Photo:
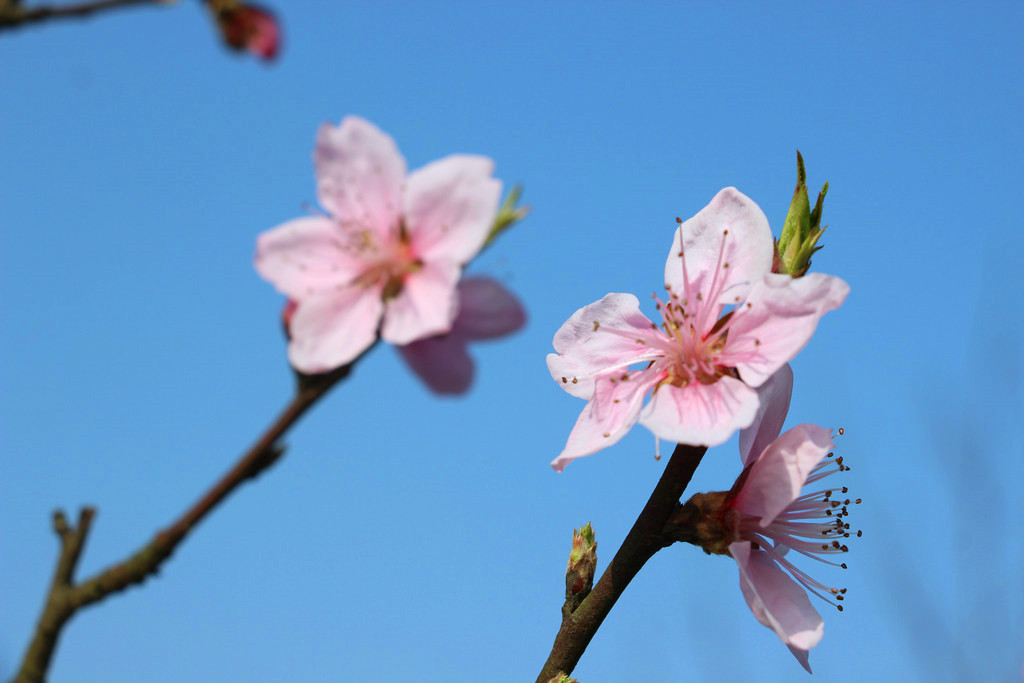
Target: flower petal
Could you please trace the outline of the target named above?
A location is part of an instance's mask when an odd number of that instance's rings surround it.
[[[391,242],[397,234],[401,208],[401,194],[406,172],[406,162],[399,152],[394,140],[371,123],[359,117],[347,116],[337,128],[327,123],[319,128],[314,151],[314,163],[320,203],[337,218],[346,223],[356,223],[359,229],[370,231],[379,242]]]
[[[559,473],[573,459],[592,454],[616,443],[626,434],[635,423],[646,393],[658,379],[659,373],[652,368],[631,374],[626,382],[611,376],[600,377],[595,384],[595,395],[583,410],[570,434],[565,448],[550,465]]]
[[[760,207],[749,198],[730,186],[718,192],[708,205],[680,226],[675,233],[665,268],[665,283],[672,292],[683,298],[700,296],[703,301],[725,304],[734,304],[744,299],[753,284],[770,272],[774,253],[774,242],[769,223]],[[690,286],[685,286],[681,253],[685,254],[686,273]]]
[[[465,338],[457,334],[443,334],[419,340],[397,348],[410,367],[435,393],[452,395],[465,393],[471,385],[474,374],[474,363],[469,355]]]
[[[501,191],[501,182],[491,177],[494,163],[486,157],[467,155],[453,155],[433,162],[413,172],[408,176],[404,201],[405,224],[413,251],[421,258],[427,261],[442,259],[464,264],[479,252],[492,226],[496,214]]]
[[[752,550],[749,542],[741,541],[730,545],[729,550],[739,566],[741,591],[752,612],[759,622],[773,630],[788,647],[804,668],[810,673],[807,651],[819,643],[823,636],[824,626],[823,619],[811,604],[806,592],[781,569],[764,550]]]
[[[755,416],[758,406],[758,397],[755,391],[739,380],[726,376],[711,384],[692,383],[682,387],[666,384],[659,386],[640,417],[640,422],[660,438],[677,443],[712,446],[718,445],[728,440],[735,430],[748,426]]]
[[[290,362],[299,371],[308,374],[315,374],[329,371],[351,362],[370,346],[376,338],[378,326],[383,310],[380,288],[347,287],[342,289],[319,294],[300,301],[290,321],[291,339],[288,350]]]
[[[765,448],[754,464],[742,488],[732,503],[737,510],[760,518],[760,527],[766,527],[801,494],[801,490],[814,467],[834,446],[829,430],[811,424],[801,424],[787,431]]]
[[[459,301],[458,313],[453,324],[453,331],[468,339],[491,339],[511,334],[519,329],[525,324],[526,314],[522,305],[515,295],[494,279],[483,277],[467,277],[460,281],[457,288]]]
[[[571,395],[590,400],[594,392],[594,378],[601,373],[617,369],[625,370],[631,364],[655,359],[664,354],[654,345],[660,339],[650,320],[640,312],[638,299],[633,294],[611,293],[600,300],[576,311],[555,334],[553,344],[556,354],[548,354],[547,361],[549,371],[557,383]]]
[[[423,338],[445,333],[450,330],[457,311],[456,285],[461,271],[459,266],[451,262],[427,262],[417,271],[405,276],[402,289],[395,297],[387,302],[381,336],[385,341],[398,345],[404,345]]]
[[[758,388],[759,405],[758,410],[751,425],[740,432],[739,443],[741,458],[745,466],[758,456],[780,433],[789,409],[793,386],[793,371],[787,363]]]
[[[343,249],[343,235],[337,223],[325,217],[306,217],[289,221],[258,236],[254,265],[259,274],[274,285],[280,292],[293,299],[303,299],[317,293],[350,283],[365,267],[364,263]]]
[[[745,382],[752,386],[758,386],[796,355],[811,338],[822,315],[839,307],[849,293],[849,286],[839,278],[819,273],[812,273],[796,279],[780,274],[769,274],[752,289],[743,307],[738,309],[728,331],[727,343],[721,354],[721,362],[737,369]]]

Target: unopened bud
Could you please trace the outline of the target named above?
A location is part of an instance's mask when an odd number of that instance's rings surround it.
[[[596,547],[595,534],[589,522],[582,527],[573,531],[572,546],[566,572],[566,607],[571,613],[591,591],[596,570]]]
[[[573,678],[562,672],[559,672],[556,676],[552,677],[547,683],[579,683],[577,679]]]
[[[822,204],[828,189],[828,182],[823,186],[813,210],[810,206],[806,180],[806,174],[802,155],[797,151],[798,178],[791,204],[784,223],[782,233],[777,241],[773,272],[789,274],[793,277],[799,277],[806,273],[810,265],[811,256],[822,247],[816,244],[825,228],[821,226]]]
[[[273,13],[261,7],[236,0],[207,0],[207,4],[215,19],[225,44],[234,50],[246,51],[267,61],[274,59],[280,47],[280,29],[276,18]]]

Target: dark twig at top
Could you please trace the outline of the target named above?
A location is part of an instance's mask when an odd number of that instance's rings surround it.
[[[0,0],[0,30],[8,28],[60,18],[81,18],[96,13],[108,10],[140,5],[169,5],[165,0],[101,0],[70,5],[44,6],[24,8],[15,0]]]

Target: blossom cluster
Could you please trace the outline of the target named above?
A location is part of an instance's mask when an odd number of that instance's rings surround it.
[[[817,582],[790,561],[789,551],[834,564],[828,557],[848,550],[843,540],[852,533],[844,519],[850,502],[827,489],[802,493],[803,488],[846,468],[841,458],[833,459],[832,433],[809,423],[796,426],[780,436],[792,393],[793,375],[789,363],[810,339],[823,315],[841,306],[850,288],[839,277],[799,270],[798,277],[778,271],[779,260],[769,222],[757,204],[733,187],[720,190],[707,206],[686,222],[678,221],[664,270],[665,298],[653,297],[660,320],[654,323],[641,312],[638,299],[630,293],[611,293],[574,313],[556,333],[547,364],[553,380],[569,394],[588,401],[560,453],[551,464],[559,472],[572,460],[592,454],[619,441],[639,421],[658,438],[682,444],[717,446],[739,431],[744,468],[736,485],[713,515],[727,543],[704,549],[733,557],[739,566],[741,591],[755,617],[778,635],[809,672],[808,652],[823,636],[823,620],[810,603],[804,589],[830,602],[843,600],[845,591]]]
[[[717,446],[739,431],[742,470],[731,491],[703,495],[704,528],[714,531],[699,543],[707,552],[731,556],[738,566],[742,594],[757,620],[774,631],[809,672],[808,653],[823,636],[823,621],[805,590],[841,609],[846,590],[820,583],[792,562],[799,554],[845,568],[831,558],[847,551],[849,529],[847,488],[821,487],[820,480],[849,469],[834,453],[833,432],[805,422],[782,433],[793,389],[791,361],[809,341],[823,315],[843,304],[850,287],[836,276],[807,272],[820,235],[821,195],[813,212],[806,207],[787,218],[783,241],[776,241],[762,209],[735,188],[725,188],[691,219],[677,222],[664,270],[665,296],[655,296],[656,322],[644,315],[634,295],[614,292],[575,312],[556,333],[546,365],[558,386],[587,402],[552,468],[560,472],[571,462],[617,443],[638,421],[660,438],[681,444]],[[370,122],[350,115],[337,126],[326,124],[318,132],[313,159],[322,214],[292,219],[258,237],[255,269],[287,297],[284,317],[290,363],[302,375],[316,375],[352,364],[379,339],[395,345],[408,365],[437,393],[457,394],[468,390],[474,373],[468,342],[504,336],[524,325],[525,313],[517,298],[493,278],[462,277],[464,268],[496,234],[522,215],[497,208],[501,192],[490,158],[453,154],[409,173],[394,141]],[[575,595],[593,578],[593,566],[583,573],[570,558]]]

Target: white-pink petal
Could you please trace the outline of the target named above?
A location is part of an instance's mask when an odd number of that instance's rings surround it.
[[[296,309],[290,320],[291,339],[288,350],[289,360],[295,369],[307,374],[315,374],[329,371],[351,362],[374,342],[383,307],[380,288],[347,287],[342,289],[326,292],[299,301]]]
[[[729,549],[739,568],[741,590],[750,609],[759,622],[773,630],[790,649],[806,670],[810,672],[806,653],[821,641],[824,630],[824,621],[811,604],[806,592],[782,570],[764,550],[752,550],[749,542],[742,541],[730,544]]]
[[[453,155],[433,162],[411,173],[407,178],[403,211],[405,226],[413,252],[425,260],[443,259],[463,265],[479,252],[493,224],[500,198],[501,182],[492,177],[494,163],[486,157],[470,155]]]
[[[258,236],[254,265],[259,274],[274,285],[276,289],[292,299],[301,299],[326,290],[349,284],[364,268],[363,262],[355,258],[343,248],[343,235],[337,223],[326,217],[313,216],[291,220]]]
[[[555,334],[553,345],[556,353],[547,355],[548,368],[554,380],[570,394],[589,400],[594,394],[594,378],[601,373],[616,369],[625,369],[633,363],[653,360],[662,354],[651,346],[658,338],[650,320],[640,312],[638,299],[632,294],[610,293],[598,301],[576,311]]]
[[[357,230],[369,230],[379,242],[387,242],[397,236],[402,202],[402,188],[406,172],[406,164],[393,139],[370,122],[355,116],[348,116],[336,127],[326,123],[319,128],[314,151],[314,163],[320,203],[336,218]]]
[[[767,218],[755,202],[734,188],[730,187],[718,192],[710,203],[676,230],[665,268],[665,282],[678,297],[685,298],[682,251],[685,255],[686,272],[690,287],[689,296],[695,298],[699,292],[703,301],[711,304],[712,282],[717,278],[713,300],[722,304],[733,304],[745,298],[751,286],[771,270],[774,253],[774,241]]]
[[[838,277],[817,273],[810,273],[798,279],[780,274],[768,274],[751,291],[744,306],[737,311],[729,328],[727,344],[721,355],[722,363],[736,368],[745,382],[752,386],[758,386],[794,357],[806,344],[813,334],[820,318],[827,312],[839,307],[849,293],[849,286]]]
[[[657,372],[651,369],[630,374],[629,380],[623,381],[609,377],[599,378],[595,385],[595,394],[582,411],[567,441],[565,448],[550,465],[557,471],[562,471],[567,464],[577,458],[592,454],[616,443],[627,433],[636,421],[644,396],[657,379]]]
[[[660,385],[639,418],[640,423],[652,431],[657,437],[677,443],[712,446],[718,445],[728,440],[735,430],[748,426],[753,419],[758,407],[757,392],[735,378],[726,376],[711,384],[702,384],[694,382],[682,387],[666,384]]]
[[[793,386],[793,372],[790,365],[786,364],[775,373],[758,388],[759,406],[753,421],[750,426],[740,432],[739,443],[740,455],[744,466],[756,459],[761,453],[780,433],[789,409]]]
[[[458,313],[452,327],[452,333],[474,340],[492,339],[510,334],[521,328],[526,322],[526,312],[518,298],[500,283],[492,278],[478,276],[462,278],[457,287],[459,303]]]
[[[810,424],[802,424],[794,427],[783,434],[766,447],[755,462],[745,482],[733,502],[734,507],[744,513],[760,518],[760,527],[766,527],[798,497],[810,473],[818,463],[834,446],[829,430]]]
[[[398,345],[408,344],[419,339],[448,332],[457,313],[457,303],[456,286],[462,268],[452,262],[436,261],[424,263],[417,271],[404,276],[402,289],[394,298],[387,301],[381,335],[385,341]]]

